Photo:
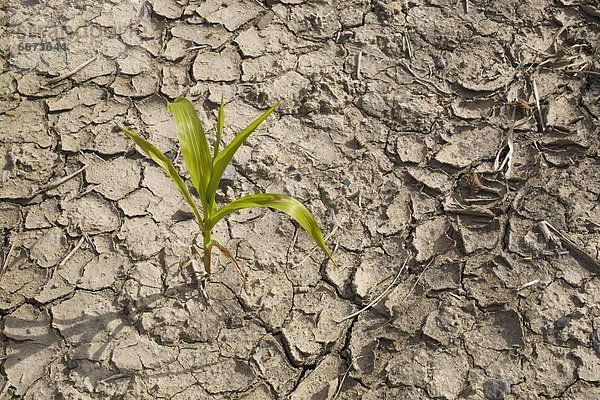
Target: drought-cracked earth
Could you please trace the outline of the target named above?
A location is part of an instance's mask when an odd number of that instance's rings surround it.
[[[0,166],[0,399],[551,399],[600,399],[600,7],[595,0],[472,1],[462,0],[210,0],[90,1],[25,0],[0,2]],[[305,233],[285,216],[265,209],[235,214],[217,226],[215,236],[235,253],[245,278],[223,257],[216,261],[206,304],[184,267],[199,231],[175,185],[115,127],[115,120],[142,134],[184,167],[166,103],[181,95],[193,101],[211,139],[222,94],[226,101],[225,143],[276,101],[282,104],[241,148],[218,191],[221,204],[247,193],[278,192],[298,197],[319,221],[338,265],[327,262]]]

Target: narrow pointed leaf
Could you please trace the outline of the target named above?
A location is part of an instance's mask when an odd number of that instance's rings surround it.
[[[203,220],[186,184],[178,173],[170,160],[155,146],[133,132],[118,124],[117,125],[120,130],[127,134],[147,155],[161,167],[162,167],[175,183],[192,209],[197,221],[202,229],[203,224]]]
[[[178,97],[174,102],[168,104],[168,108],[172,113],[177,128],[179,141],[183,156],[194,186],[198,192],[205,208],[208,203],[206,191],[210,179],[212,167],[212,159],[209,151],[208,144],[203,127],[191,102],[182,97]]]
[[[211,199],[212,203],[212,212],[216,211],[216,206],[214,202],[214,197],[220,180],[227,166],[230,162],[236,152],[243,143],[268,116],[278,107],[279,103],[277,103],[269,109],[267,111],[239,133],[235,137],[215,158],[213,162],[213,168],[209,185],[207,189],[207,193]]]
[[[222,95],[220,105],[218,118],[217,125],[216,139],[214,147],[214,152],[213,161],[215,157],[216,158],[219,153],[219,149],[220,143],[224,128],[224,121],[225,117],[224,110],[224,99]]]
[[[333,261],[325,243],[321,230],[311,213],[297,200],[290,196],[278,194],[265,193],[267,194],[256,194],[248,195],[233,201],[219,209],[206,223],[208,229],[212,229],[217,222],[226,216],[236,211],[257,207],[266,207],[278,210],[286,214],[298,222],[303,229],[307,232],[312,239],[323,251],[327,257]]]

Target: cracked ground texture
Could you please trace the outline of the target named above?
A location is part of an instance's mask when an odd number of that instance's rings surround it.
[[[302,0],[157,0],[89,1],[24,0],[0,2],[0,166],[0,399],[550,399],[600,399],[600,163],[600,8],[595,0],[472,1]],[[237,271],[222,258],[215,262],[208,307],[181,265],[199,234],[187,205],[167,176],[114,128],[114,120],[129,125],[170,155],[183,172],[174,126],[165,105],[181,94],[193,101],[211,137],[221,95],[226,99],[225,143],[275,101],[282,104],[238,152],[217,196],[221,203],[252,192],[282,192],[299,198],[322,224],[338,265],[329,264],[287,217],[267,210],[240,212],[217,225],[215,237],[235,252],[245,275],[245,287]]]

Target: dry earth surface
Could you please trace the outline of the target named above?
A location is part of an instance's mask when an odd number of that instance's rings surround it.
[[[370,0],[165,0],[91,1],[25,0],[1,2],[0,185],[0,398],[27,399],[483,399],[600,399],[600,176],[599,155],[600,81],[600,8],[596,0],[471,1],[443,0],[386,1]],[[113,126],[116,120],[143,134],[182,165],[173,123],[165,105],[181,94],[193,101],[211,136],[221,95],[227,100],[225,142],[277,100],[283,103],[241,149],[219,190],[219,202],[252,192],[283,192],[299,198],[321,222],[338,265],[329,264],[287,217],[267,210],[242,212],[217,225],[216,237],[234,251],[246,276],[245,291],[238,272],[221,257],[209,287],[210,305],[204,304],[191,277],[180,269],[199,233],[185,202],[167,176]],[[343,320],[385,293],[378,303],[356,316]]]

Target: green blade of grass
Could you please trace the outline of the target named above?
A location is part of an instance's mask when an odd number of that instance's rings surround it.
[[[157,164],[162,167],[175,183],[192,209],[198,223],[201,228],[203,227],[203,220],[186,184],[178,173],[170,160],[155,146],[136,134],[117,123],[117,127],[126,134]]]
[[[243,143],[268,116],[278,107],[279,103],[277,103],[270,108],[262,115],[254,121],[239,133],[235,137],[215,158],[213,162],[213,167],[209,185],[208,184],[207,193],[211,200],[211,213],[216,212],[216,205],[214,201],[214,197],[218,187],[218,185],[224,171],[236,152]]]
[[[317,223],[311,213],[297,200],[290,196],[278,194],[264,193],[266,194],[253,194],[242,197],[220,208],[206,223],[208,229],[212,229],[216,223],[226,216],[234,212],[250,208],[261,207],[266,207],[278,210],[286,214],[298,222],[303,229],[307,232],[316,245],[320,247],[328,258],[334,261],[327,248],[321,231]]]
[[[207,196],[207,188],[210,180],[212,168],[212,160],[204,130],[192,103],[183,97],[178,97],[174,102],[168,104],[168,109],[172,113],[178,133],[180,147],[193,184],[201,198],[204,208],[209,204],[209,196]]]
[[[216,158],[219,153],[219,148],[222,135],[224,128],[224,121],[225,117],[224,110],[224,99],[222,95],[220,105],[218,118],[217,125],[216,139],[214,147],[214,152],[213,161],[215,157]]]

